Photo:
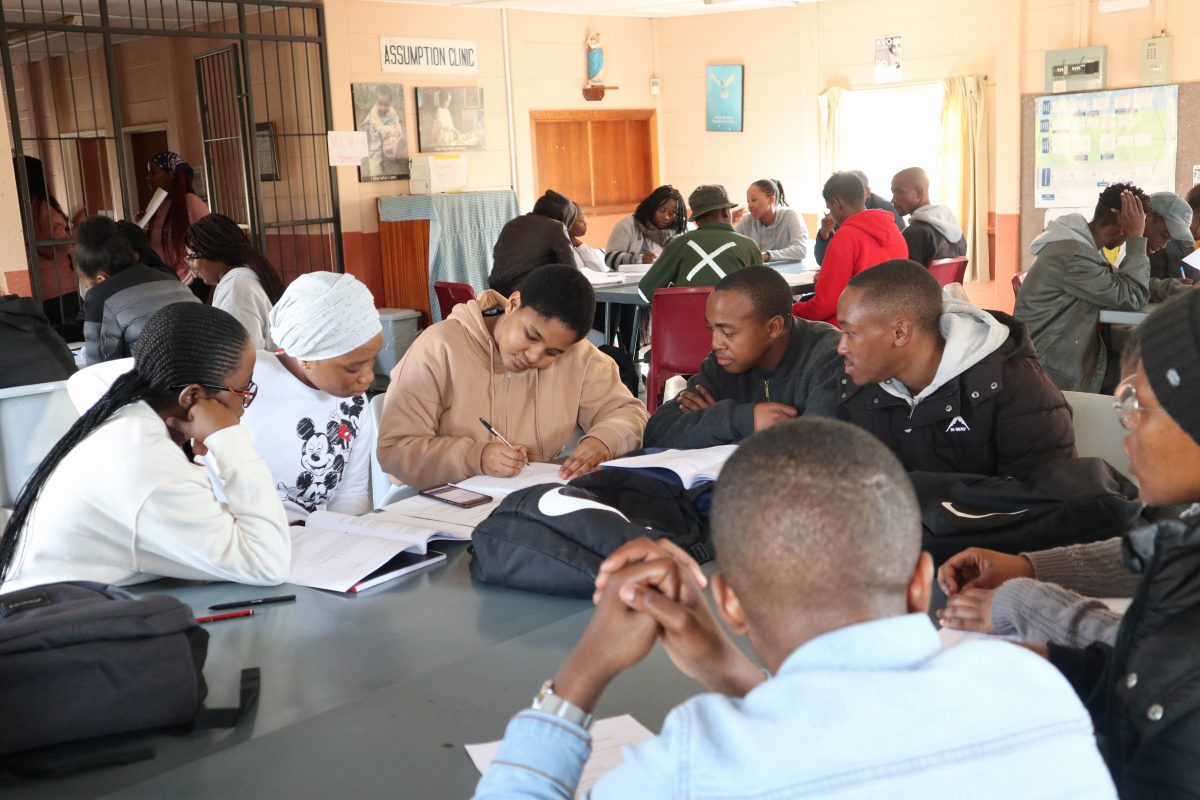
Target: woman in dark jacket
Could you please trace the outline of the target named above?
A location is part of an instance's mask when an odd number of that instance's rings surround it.
[[[488,281],[489,287],[507,297],[516,289],[521,280],[536,268],[550,264],[575,265],[575,254],[568,232],[575,219],[576,207],[568,197],[549,189],[534,205],[532,212],[510,220],[501,231],[493,250],[493,267]]]
[[[106,217],[92,216],[80,223],[74,259],[84,303],[85,364],[90,365],[103,361],[131,356],[144,322],[162,307],[179,302],[199,302],[195,295],[172,274],[142,264],[128,240],[117,233],[116,223]]]

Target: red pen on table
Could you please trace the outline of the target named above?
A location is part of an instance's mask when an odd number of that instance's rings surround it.
[[[245,610],[199,617],[195,617],[195,621],[202,624],[205,623],[225,620],[243,617],[253,616],[254,612],[252,609]]]

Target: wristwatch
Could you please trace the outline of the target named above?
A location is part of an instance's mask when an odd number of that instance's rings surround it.
[[[578,725],[586,731],[590,729],[593,721],[593,716],[577,706],[554,694],[554,683],[552,679],[544,681],[532,704],[532,708]]]

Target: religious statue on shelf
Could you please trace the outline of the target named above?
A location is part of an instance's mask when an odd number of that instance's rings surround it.
[[[587,52],[587,64],[588,84],[592,86],[604,86],[603,74],[604,62],[604,57],[600,33],[593,30],[586,40]]]

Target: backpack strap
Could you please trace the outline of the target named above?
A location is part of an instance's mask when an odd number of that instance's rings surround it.
[[[191,730],[236,727],[244,714],[257,706],[261,687],[261,678],[260,667],[242,669],[240,681],[239,703],[237,707],[215,708],[202,708],[196,712]]]

